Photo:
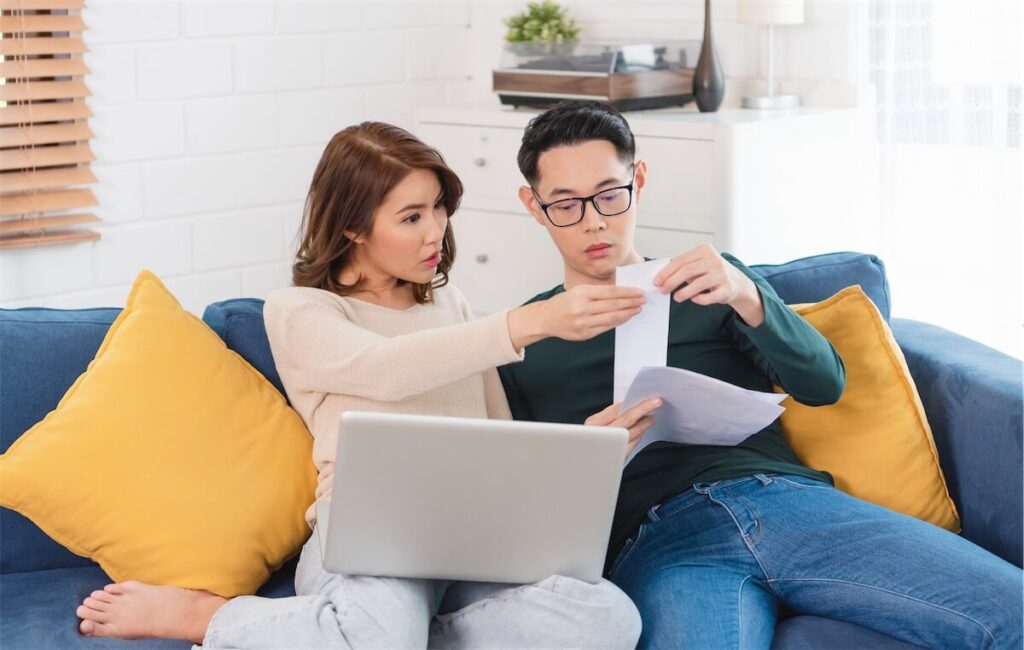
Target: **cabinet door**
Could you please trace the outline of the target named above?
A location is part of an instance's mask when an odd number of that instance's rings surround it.
[[[715,144],[710,141],[671,138],[637,137],[637,158],[647,161],[648,166],[647,185],[639,205],[639,224],[670,229],[679,229],[699,232],[714,233],[721,208],[717,154]]]
[[[562,282],[563,268],[561,257],[544,228],[527,215],[488,212],[479,210],[462,209],[450,221],[456,237],[456,258],[451,278],[468,300],[470,305],[477,314],[486,314],[522,304],[525,300]]]
[[[438,149],[449,165],[458,174],[464,185],[463,204],[468,207],[515,212],[521,207],[518,197],[518,188],[525,183],[518,169],[517,158],[522,136],[522,129],[513,128],[442,124],[425,122],[417,125],[417,135],[430,145]]]

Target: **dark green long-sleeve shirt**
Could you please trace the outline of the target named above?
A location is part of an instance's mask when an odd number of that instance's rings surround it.
[[[749,327],[729,305],[700,306],[690,301],[671,303],[667,358],[668,366],[691,370],[748,389],[769,392],[774,382],[804,405],[826,405],[839,400],[846,379],[843,362],[830,343],[778,297],[768,283],[726,252],[722,256],[753,280],[760,292],[765,314],[764,322],[756,328]],[[648,509],[698,482],[708,482],[760,473],[787,473],[832,482],[831,475],[803,467],[782,435],[779,420],[734,447],[654,443],[643,450],[625,467],[614,518],[605,570],[638,527]],[[514,419],[552,422],[581,423],[613,402],[614,330],[585,341],[568,341],[551,337],[528,346],[524,361],[501,367],[499,371]],[[560,285],[529,300],[543,300],[566,290]]]

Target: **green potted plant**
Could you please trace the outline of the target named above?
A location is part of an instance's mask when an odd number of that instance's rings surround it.
[[[552,54],[558,52],[569,53],[581,31],[566,9],[552,0],[543,0],[539,2],[529,2],[525,11],[507,18],[503,21],[508,28],[505,38],[509,49],[521,56]]]

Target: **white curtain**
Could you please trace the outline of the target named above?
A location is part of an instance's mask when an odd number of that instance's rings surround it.
[[[893,315],[928,321],[958,332],[1020,358],[1022,354],[1022,292],[1022,263],[1024,208],[1022,201],[1022,28],[1020,0],[871,0],[869,15],[869,73],[877,93],[877,128],[880,156],[879,198],[883,227],[881,257],[886,261],[893,290]]]

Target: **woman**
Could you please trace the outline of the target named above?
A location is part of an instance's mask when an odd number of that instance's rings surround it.
[[[317,167],[308,196],[301,245],[293,271],[294,287],[273,292],[266,300],[264,315],[275,363],[292,404],[314,436],[313,458],[319,472],[317,500],[330,498],[338,419],[346,409],[509,419],[509,409],[494,367],[522,359],[524,346],[548,336],[583,340],[615,327],[639,312],[644,298],[639,290],[616,287],[578,287],[552,299],[474,320],[464,298],[447,282],[456,247],[448,221],[461,200],[462,184],[437,153],[399,127],[369,122],[340,131],[329,143]],[[211,647],[323,647],[582,646],[633,647],[639,635],[639,618],[630,600],[608,581],[593,585],[559,575],[525,586],[337,575],[322,569],[314,505],[305,514],[313,533],[302,550],[295,578],[296,597],[277,599],[243,596],[228,601],[209,592],[129,582],[109,585],[92,593],[78,610],[83,635],[129,637],[150,636],[185,639]],[[619,416],[616,404],[587,421],[629,428],[632,447],[652,421],[653,400]]]

